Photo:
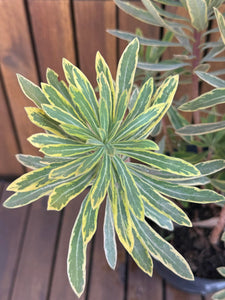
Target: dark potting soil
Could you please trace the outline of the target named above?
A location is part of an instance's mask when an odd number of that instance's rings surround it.
[[[222,279],[222,276],[217,272],[216,268],[221,266],[225,266],[225,248],[224,243],[220,241],[217,246],[212,246],[209,242],[209,237],[212,230],[207,228],[194,227],[190,228],[184,227],[179,227],[174,230],[173,234],[173,238],[171,242],[176,249],[183,255],[189,264],[195,276],[207,278],[218,278]],[[196,221],[203,220],[214,217],[219,214],[220,208],[215,205],[199,205],[191,204],[190,214],[187,210],[187,213],[192,221]]]

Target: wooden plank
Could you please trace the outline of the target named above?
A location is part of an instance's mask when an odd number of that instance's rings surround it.
[[[9,112],[7,107],[6,100],[4,96],[3,89],[1,81],[0,82],[0,91],[1,107],[0,112],[1,110],[0,121],[0,142],[1,140],[0,155],[1,160],[0,167],[0,176],[12,176],[19,175],[23,173],[23,169],[14,156],[19,152],[19,148],[16,141],[15,132],[13,131],[13,127],[10,118]]]
[[[0,0],[0,34],[1,38],[0,49],[0,58],[2,74],[8,98],[9,98],[10,105],[17,129],[23,153],[27,152],[33,154],[38,153],[36,149],[27,142],[26,138],[37,131],[37,127],[31,124],[26,115],[24,108],[26,106],[32,106],[32,102],[24,96],[17,82],[16,73],[20,73],[31,80],[37,83],[37,75],[29,32],[25,9],[24,5],[24,1],[20,0],[9,1],[7,0]]]
[[[60,215],[58,212],[46,211],[46,196],[43,199],[36,202],[37,203],[32,204],[25,237],[19,264],[12,296],[12,300],[24,299],[41,300],[45,300],[48,293],[48,288],[52,265],[54,251]]]
[[[116,53],[116,39],[107,33],[106,30],[107,29],[116,27],[116,13],[115,4],[111,1],[84,1],[80,0],[73,2],[74,11],[77,42],[76,46],[78,50],[79,60],[79,65],[82,70],[94,86],[96,86],[95,59],[96,52],[99,50],[109,65],[113,76],[115,77],[117,60]]]
[[[45,80],[46,69],[49,67],[56,71],[60,75],[60,79],[64,79],[62,68],[62,58],[65,57],[73,63],[76,64],[73,37],[71,14],[70,0],[28,0],[29,9],[30,13],[32,26],[36,48],[41,74],[42,80]]]
[[[1,188],[3,188],[3,193],[1,194],[0,209],[0,243],[1,247],[0,254],[0,300],[8,300],[10,295],[11,290],[11,286],[13,285],[17,262],[19,258],[21,243],[23,237],[24,227],[27,215],[28,209],[27,207],[22,208],[18,209],[7,209],[2,206],[2,203],[8,198],[11,193],[5,191],[7,185],[5,183],[1,183]]]
[[[59,244],[56,257],[55,266],[52,283],[51,287],[49,300],[62,300],[60,299],[73,300],[79,299],[83,300],[85,299],[86,295],[87,285],[85,291],[80,298],[76,297],[69,283],[67,276],[67,256],[70,237],[71,233],[76,217],[78,214],[82,200],[83,200],[85,193],[83,193],[75,199],[71,201],[69,205],[65,209],[63,217],[63,221],[60,234]],[[89,258],[90,254],[90,246],[87,252],[87,265],[86,270],[88,275]]]
[[[108,300],[124,300],[125,271],[126,259],[125,251],[119,242],[117,240],[117,247],[118,253],[117,266],[114,272],[108,265],[106,261],[104,252],[103,247],[103,225],[104,211],[104,207],[101,207],[99,214],[98,223],[98,228],[96,234],[95,241],[95,245],[93,254],[93,258],[91,274],[89,292],[88,290],[89,299]]]
[[[187,293],[179,290],[175,288],[169,284],[166,284],[166,300],[175,300],[179,299],[186,300],[202,300],[202,299],[201,295]]]
[[[142,271],[140,269],[132,259],[130,258],[129,262],[129,266],[128,273],[129,271],[128,282],[128,288],[127,292],[128,294],[127,299],[132,300],[146,300],[150,299],[159,300],[163,299],[163,291],[162,280],[156,272],[155,271],[152,278],[150,277]]]

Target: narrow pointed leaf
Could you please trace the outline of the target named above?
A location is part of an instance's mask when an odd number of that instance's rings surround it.
[[[59,80],[59,75],[53,70],[49,68],[48,68],[46,73],[46,77],[49,85],[53,86],[54,88],[58,90],[63,97],[69,101],[72,106],[73,106],[72,100],[67,86],[65,82],[63,80]]]
[[[104,199],[105,198],[109,183],[110,183],[111,171],[111,161],[110,156],[105,153],[103,156],[100,169],[95,181],[92,186],[91,190],[90,191],[90,195],[91,203],[93,207],[94,208],[98,207]]]
[[[116,96],[117,102],[120,98],[120,97],[124,90],[127,90],[128,94],[128,98],[130,96],[137,64],[138,56],[139,44],[137,39],[134,39],[126,48],[123,53],[120,59],[118,66],[116,78]]]
[[[134,246],[132,250],[133,251],[128,251],[131,256],[141,270],[148,274],[150,276],[152,276],[153,268],[153,263],[151,257],[147,248],[144,243],[139,234],[136,230],[136,227],[133,231],[134,242]]]
[[[42,83],[42,87],[43,91],[48,99],[49,103],[60,108],[65,111],[72,114],[73,116],[75,113],[75,111],[73,107],[65,97],[56,89],[52,86],[51,85]]]
[[[127,201],[125,200],[124,193],[121,187],[119,182],[114,183],[114,179],[111,179],[111,185],[109,189],[109,197],[112,207],[114,222],[115,229],[119,239],[122,244],[125,248],[125,249],[130,251],[133,249],[134,243],[134,238],[132,232],[132,225],[131,218]]]
[[[225,44],[225,20],[223,14],[221,13],[220,12],[217,8],[214,8],[214,11],[217,21],[220,32],[221,37],[224,44]]]
[[[81,113],[83,117],[89,124],[93,130],[97,133],[98,133],[99,122],[98,121],[98,115],[92,108],[89,102],[81,92],[81,91],[76,88],[72,86],[70,86],[70,89],[72,97],[76,103],[79,108]]]
[[[41,105],[45,103],[47,104],[49,103],[48,100],[43,92],[40,87],[36,85],[32,82],[21,75],[17,73],[17,77],[21,88],[24,94],[31,100],[40,108],[41,108]]]
[[[113,214],[110,201],[107,197],[105,212],[104,223],[103,227],[104,243],[104,250],[107,261],[110,267],[114,270],[116,266],[117,256],[117,250],[115,234],[113,218]]]
[[[93,132],[88,128],[83,128],[69,124],[63,124],[59,126],[61,127],[63,131],[72,136],[76,138],[78,138],[85,141],[91,139],[96,138],[96,134]]]
[[[223,196],[211,190],[205,189],[201,189],[194,187],[188,186],[184,186],[171,183],[154,179],[149,176],[146,176],[138,172],[137,171],[137,175],[145,182],[151,186],[160,193],[164,194],[166,196],[180,200],[189,202],[198,203],[210,203],[222,201],[225,199]]]
[[[89,192],[88,196],[84,209],[82,221],[82,230],[83,240],[86,245],[92,238],[96,231],[97,227],[97,219],[100,205],[95,207],[95,208],[92,207],[90,194]]]
[[[167,242],[150,227],[145,221],[141,221],[136,218],[132,215],[132,220],[140,236],[144,242],[148,250],[153,257],[158,260],[173,272],[179,276],[188,280],[194,280],[194,277],[190,268],[188,264],[182,256]]]
[[[114,111],[115,105],[115,97],[114,82],[109,68],[104,59],[100,53],[101,52],[97,52],[96,56],[95,67],[96,68],[97,78],[99,78],[100,74],[103,72],[104,75],[102,79],[104,80],[102,81],[106,81],[103,79],[105,75],[105,78],[110,88],[111,94],[112,107],[112,111]],[[99,89],[101,89],[100,86]],[[102,85],[103,87],[103,84]],[[100,93],[101,95],[101,92]]]
[[[191,164],[181,159],[164,155],[165,154],[155,153],[150,151],[142,150],[144,151],[128,150],[118,150],[119,153],[128,155],[129,156],[133,158],[141,161],[147,164],[166,171],[172,173],[177,174],[183,176],[196,176],[200,175],[200,173],[198,169],[197,169]]]
[[[183,67],[190,66],[190,64],[188,63],[173,62],[171,63],[155,63],[139,62],[137,66],[138,68],[149,71],[155,71],[159,72],[164,71],[171,71],[182,68]]]
[[[70,239],[69,246],[67,261],[67,272],[70,284],[73,290],[79,298],[84,291],[86,280],[86,251],[87,245],[83,242],[82,233],[82,218],[85,204],[85,200],[84,200],[72,230]]]
[[[225,87],[223,88],[218,88],[206,93],[205,93],[198,97],[180,106],[179,109],[183,111],[193,111],[200,110],[217,105],[223,103],[225,103],[225,95],[224,97],[225,91]]]
[[[144,150],[142,149],[149,150],[157,150],[159,149],[157,144],[154,142],[150,140],[131,140],[127,141],[124,141],[113,143],[113,145],[116,149],[129,150]]]
[[[197,76],[201,79],[214,87],[219,88],[224,88],[225,86],[225,80],[223,80],[219,78],[212,74],[198,71],[195,72]]]
[[[197,136],[210,133],[217,132],[225,129],[225,121],[221,121],[219,122],[209,123],[199,124],[189,125],[181,128],[176,131],[177,134],[182,135],[193,136],[197,135]]]
[[[111,89],[106,77],[102,71],[98,76],[97,80],[98,82],[99,91],[100,99],[104,99],[105,102],[106,100],[106,105],[107,113],[109,117],[109,120],[112,121],[113,103],[112,97],[115,97],[113,96],[113,92]],[[101,120],[101,112],[99,112],[100,122]]]
[[[25,109],[28,116],[31,122],[37,126],[43,129],[51,132],[57,135],[62,136],[63,136],[63,131],[59,128],[58,123],[53,120],[46,115],[43,110],[38,108],[32,107],[26,107]]]
[[[46,166],[46,162],[43,162],[43,157],[29,155],[21,154],[17,154],[16,157],[19,162],[26,167],[33,169],[41,168],[45,166]]]
[[[139,176],[134,176],[135,182],[136,182],[141,193],[144,198],[145,202],[156,209],[160,213],[161,213],[172,220],[178,224],[191,227],[191,222],[186,214],[173,202],[161,195],[149,185],[145,182],[142,180],[137,177]]]
[[[45,154],[49,156],[56,156],[62,157],[73,156],[91,151],[97,150],[96,149],[97,147],[92,145],[82,144],[70,144],[72,145],[64,144],[60,144],[56,145],[50,145],[42,147],[40,151]]]
[[[61,166],[52,170],[49,174],[50,179],[51,178],[66,178],[72,175],[76,176],[85,173],[89,172],[90,170],[94,168],[99,161],[102,155],[103,151],[102,149],[98,149],[98,150],[88,155],[81,154],[80,158],[70,161],[67,164],[66,162]]]
[[[103,98],[100,99],[99,108],[100,123],[100,127],[104,130],[106,135],[108,134],[109,124],[110,120],[108,108],[106,100]]]
[[[59,137],[55,135],[52,134],[38,133],[29,137],[28,140],[33,146],[40,148],[44,146],[51,145],[58,145],[62,144],[66,145],[66,144],[70,145],[75,144],[73,145],[77,145],[77,141],[76,141],[72,139]]]
[[[186,0],[186,3],[193,27],[197,29],[199,31],[206,29],[207,25],[207,5],[206,0]]]
[[[122,187],[124,192],[124,197],[126,197],[128,203],[131,210],[138,218],[143,219],[144,219],[144,207],[142,199],[141,194],[131,174],[126,165],[118,156],[114,156],[113,158],[113,162]]]
[[[65,207],[69,202],[77,196],[88,186],[91,181],[93,177],[93,172],[90,172],[90,173],[80,176],[75,179],[68,182],[60,185],[55,188],[51,194],[48,201],[48,210],[54,210],[59,211]]]

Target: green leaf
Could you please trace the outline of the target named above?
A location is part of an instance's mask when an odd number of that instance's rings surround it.
[[[149,206],[153,207],[160,213],[164,215],[172,220],[178,224],[191,227],[192,226],[191,222],[186,214],[173,202],[161,195],[148,184],[142,180],[137,177],[139,176],[134,176],[135,182],[136,182],[139,189],[143,196],[145,201],[149,204]]]
[[[211,190],[205,189],[201,189],[194,187],[188,186],[184,186],[154,179],[152,177],[141,174],[143,173],[138,172],[134,174],[138,174],[136,175],[140,177],[140,179],[151,186],[160,193],[164,194],[166,196],[176,199],[189,202],[198,203],[210,203],[222,201],[225,199],[223,196]]]
[[[29,155],[21,154],[17,154],[16,157],[19,162],[26,167],[33,169],[41,168],[45,166],[46,166],[46,162],[43,162],[43,157]]]
[[[25,174],[24,174],[12,182],[7,188],[7,190],[12,191],[30,191],[35,190],[42,186],[42,185],[46,185],[48,182],[48,176],[50,171],[54,168],[63,164],[63,162],[59,163],[47,165],[43,167],[29,172]]]
[[[117,250],[115,234],[113,218],[113,214],[110,201],[108,197],[107,198],[105,212],[104,223],[103,228],[104,244],[104,248],[105,256],[110,267],[114,270],[116,266],[117,256]]]
[[[125,138],[127,139],[130,137],[134,138],[133,137],[135,133],[139,133],[141,129],[148,125],[150,127],[154,120],[155,121],[162,110],[164,108],[162,104],[158,105],[156,105],[152,106],[144,112],[140,114],[134,119],[128,122],[125,126],[121,126],[120,130],[118,132],[113,139],[113,141],[119,141]]]
[[[59,211],[65,207],[68,203],[82,192],[90,183],[93,178],[93,172],[90,172],[90,173],[80,176],[66,183],[60,185],[55,188],[51,194],[48,201],[48,210],[54,210]]]
[[[52,86],[48,84],[42,83],[42,87],[43,91],[46,96],[48,100],[51,105],[56,106],[69,113],[73,115],[76,115],[76,112],[74,108],[69,102],[66,98],[64,98],[62,94],[56,89]]]
[[[59,75],[53,70],[49,68],[48,67],[46,74],[46,76],[48,84],[52,86],[60,92],[63,97],[69,101],[72,106],[73,106],[73,104],[68,88],[66,84],[63,80],[59,80]]]
[[[179,69],[186,66],[190,66],[190,64],[188,63],[172,62],[171,64],[170,62],[166,63],[165,62],[159,63],[155,63],[139,62],[137,66],[139,68],[143,70],[151,71],[155,71],[159,72],[164,71],[171,71]]]
[[[128,251],[131,256],[141,270],[148,274],[150,276],[152,276],[153,268],[153,263],[150,255],[149,254],[148,250],[141,238],[135,227],[135,229],[133,231],[134,242],[134,246],[132,250],[130,251]]]
[[[48,100],[40,88],[29,80],[19,74],[17,74],[18,81],[21,88],[24,94],[31,100],[40,108],[43,103],[49,103]]]
[[[66,79],[69,84],[76,86],[74,75],[73,71],[75,67],[72,63],[67,60],[68,59],[63,58],[62,63],[63,68]]]
[[[83,117],[88,123],[91,127],[93,131],[97,134],[98,134],[99,121],[98,120],[98,111],[97,113],[93,110],[89,101],[82,93],[82,92],[73,86],[70,86],[70,90],[72,97],[76,103]]]
[[[87,244],[83,243],[82,232],[82,218],[84,210],[86,199],[83,202],[75,223],[72,230],[70,239],[69,246],[67,261],[67,272],[70,284],[73,290],[79,298],[83,292],[85,287],[86,277],[86,252]]]
[[[139,115],[141,113],[142,113],[147,110],[150,105],[151,100],[154,89],[154,85],[153,78],[151,78],[145,82],[142,87],[138,95],[134,104],[127,117],[124,124],[125,124],[132,119],[133,119]]]
[[[199,31],[202,31],[207,28],[208,21],[207,12],[207,4],[205,0],[186,0],[186,3],[193,27]]]
[[[212,90],[209,92],[205,93],[198,97],[180,106],[179,109],[183,111],[193,111],[200,110],[217,105],[223,103],[225,103],[225,96],[224,98],[225,91],[225,87],[223,88],[219,88]]]
[[[218,9],[214,7],[214,12],[217,20],[218,26],[220,33],[220,35],[224,44],[225,44],[225,21],[224,17],[222,13],[220,13]]]
[[[167,230],[172,231],[174,228],[172,221],[167,217],[158,211],[154,206],[150,206],[146,201],[142,202],[144,203],[145,212],[145,216],[154,222],[160,227]]]
[[[111,91],[109,84],[106,77],[102,71],[98,76],[97,80],[98,82],[99,91],[100,99],[100,110],[101,108],[101,101],[103,101],[103,98],[106,103],[107,104],[105,104],[109,121],[112,121],[113,113],[112,115],[113,109],[113,104],[112,97],[114,97],[113,95],[113,91]],[[101,122],[102,113],[105,113],[103,112],[99,112],[100,122]]]
[[[28,140],[33,146],[40,148],[44,146],[51,145],[58,145],[62,144],[67,145],[77,145],[77,141],[74,140],[69,138],[65,138],[59,137],[55,135],[52,134],[38,133],[29,137]]]
[[[140,151],[144,149],[147,150],[157,150],[159,149],[157,144],[154,142],[150,140],[132,140],[126,141],[126,140],[124,141],[113,143],[113,145],[116,149],[129,150],[140,150]]]
[[[121,186],[123,190],[125,199],[128,203],[129,207],[133,213],[138,217],[136,218],[144,219],[144,207],[142,199],[141,194],[132,176],[125,163],[118,156],[114,156],[113,159],[113,163],[119,179],[121,183]]]
[[[217,188],[215,189],[221,190],[219,191],[225,192],[225,180],[215,179],[211,179],[211,184],[215,187]]]
[[[182,135],[189,136],[193,136],[197,135],[197,136],[205,134],[217,132],[225,129],[225,121],[221,121],[219,122],[209,123],[199,124],[189,125],[181,128],[177,130],[176,131],[177,134]]]
[[[72,136],[76,138],[78,138],[85,141],[91,139],[96,139],[96,134],[89,130],[91,129],[87,128],[83,128],[69,124],[63,124],[59,126],[63,129],[63,131]]]
[[[46,115],[43,110],[38,108],[32,107],[26,107],[25,110],[31,122],[37,126],[43,129],[51,132],[57,135],[62,136],[64,135],[62,130],[59,128],[58,123],[53,120]]]
[[[79,115],[77,118],[77,115],[71,115],[71,113],[67,112],[60,108],[53,105],[42,105],[43,109],[48,116],[58,122],[62,124],[67,124],[72,125],[77,128],[82,129],[82,131],[85,131],[90,132],[90,136],[91,134],[90,130],[87,131],[87,127],[83,124],[79,118]]]
[[[189,266],[183,257],[167,242],[150,227],[145,221],[141,221],[136,218],[132,214],[132,220],[140,236],[144,242],[148,250],[153,257],[158,260],[174,273],[183,278],[189,280],[194,280],[192,272]]]
[[[66,144],[61,144],[51,145],[45,146],[40,149],[41,152],[49,156],[64,157],[70,156],[74,156],[80,154],[85,153],[89,151],[93,151],[96,150],[97,146],[90,145],[86,144],[80,144],[76,143],[78,144],[70,144],[72,145]]]
[[[105,197],[110,182],[111,172],[111,160],[109,155],[105,153],[103,156],[100,169],[99,170],[98,174],[94,182],[90,191],[90,195],[91,203],[93,207],[94,208],[98,207],[101,204]]]
[[[107,136],[108,134],[108,132],[110,121],[108,108],[106,100],[103,98],[100,99],[99,108],[100,124],[101,130],[102,128]]]
[[[181,45],[179,43],[163,41],[162,40],[150,39],[143,37],[141,37],[136,34],[119,30],[106,30],[111,34],[119,38],[130,42],[131,41],[135,38],[136,38],[140,41],[139,42],[141,45],[159,47],[181,47]]]
[[[66,180],[57,180],[47,181],[46,179],[46,184],[44,184],[40,187],[38,189],[26,191],[20,191],[15,193],[11,196],[4,202],[3,206],[7,208],[16,208],[24,206],[29,204],[35,201],[48,194],[53,188],[62,183],[71,180],[71,178],[70,178]]]
[[[141,161],[147,164],[163,170],[172,173],[177,174],[183,176],[187,176],[191,177],[200,175],[200,173],[198,169],[197,169],[191,164],[181,159],[164,155],[165,154],[156,153],[149,151],[144,150],[140,151],[132,150],[119,150],[117,151],[121,154],[125,154],[133,158]]]
[[[119,61],[116,78],[116,103],[120,98],[120,97],[125,90],[127,90],[128,94],[128,98],[130,96],[137,64],[138,57],[139,43],[137,39],[134,39],[126,48],[123,53]]]
[[[223,80],[219,78],[212,74],[198,71],[195,71],[196,75],[201,79],[214,87],[219,88],[224,88],[225,86],[225,80]]]
[[[108,84],[110,88],[111,94],[112,107],[112,111],[114,111],[115,107],[115,97],[114,82],[109,68],[104,59],[101,55],[100,52],[97,52],[96,57],[95,65],[97,76],[97,81],[102,71],[104,75],[104,76],[101,75],[103,81],[105,81],[105,77],[106,79]],[[99,85],[100,94],[101,96],[101,88]],[[102,88],[103,86],[104,85],[102,81]],[[105,98],[104,96],[103,98]]]
[[[93,208],[92,206],[90,192],[88,195],[87,202],[86,202],[83,214],[82,223],[82,232],[84,243],[87,244],[92,238],[96,231],[97,227],[97,219],[100,206],[100,205]]]
[[[83,154],[78,158],[67,163],[66,162],[61,166],[52,170],[49,174],[50,179],[51,178],[66,178],[72,175],[76,176],[85,173],[89,172],[90,170],[94,168],[99,161],[102,155],[103,151],[101,148],[96,151],[88,155]]]
[[[111,179],[109,191],[109,197],[111,204],[113,213],[114,223],[115,229],[119,239],[122,244],[125,248],[125,249],[130,251],[133,249],[134,243],[134,239],[132,231],[132,225],[130,213],[128,205],[127,200],[124,196],[124,192],[118,180],[114,182],[113,176]]]
[[[225,276],[225,267],[218,267],[217,270],[221,276],[222,275],[224,278]]]

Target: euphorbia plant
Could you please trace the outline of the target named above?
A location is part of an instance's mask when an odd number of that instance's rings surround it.
[[[207,175],[221,167],[210,162],[202,163],[195,166],[181,159],[158,153],[158,145],[147,138],[167,112],[173,100],[178,84],[178,75],[168,77],[156,90],[152,78],[145,82],[138,93],[131,95],[138,57],[139,43],[135,38],[126,48],[119,62],[115,84],[112,78],[109,68],[99,52],[96,56],[96,69],[99,92],[99,101],[88,80],[80,70],[64,58],[63,66],[68,85],[57,79],[57,74],[48,68],[47,75],[48,84],[42,84],[41,89],[19,74],[19,82],[23,91],[38,106],[26,108],[29,120],[47,132],[32,135],[28,140],[43,153],[43,156],[17,155],[19,162],[35,170],[21,176],[8,186],[8,190],[16,192],[3,203],[5,207],[12,208],[19,207],[30,203],[45,195],[49,195],[48,210],[60,210],[85,189],[91,187],[83,201],[71,234],[68,255],[68,274],[71,285],[77,295],[81,295],[85,286],[86,247],[96,231],[98,214],[100,206],[105,199],[104,244],[105,255],[110,267],[115,269],[117,257],[115,232],[122,244],[142,270],[151,276],[153,267],[151,255],[181,277],[192,280],[193,276],[188,264],[180,254],[149,225],[145,218],[150,219],[162,227],[169,229],[173,228],[173,222],[186,226],[192,226],[189,218],[170,198],[199,203],[219,202],[225,198],[212,190],[194,188],[195,183],[204,184]],[[128,158],[133,158],[143,163],[131,162]]]

